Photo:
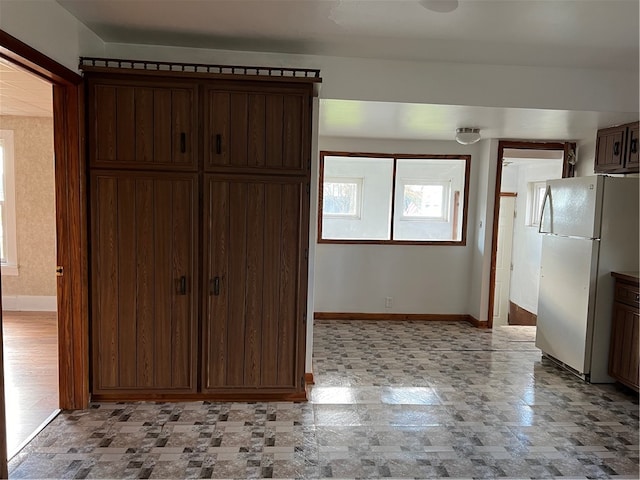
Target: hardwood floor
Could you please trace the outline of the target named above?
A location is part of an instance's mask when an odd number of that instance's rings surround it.
[[[25,440],[49,417],[58,409],[59,402],[58,385],[58,349],[57,316],[55,312],[3,312],[2,318],[4,353],[4,363],[7,429],[7,446],[9,458],[14,455]]]

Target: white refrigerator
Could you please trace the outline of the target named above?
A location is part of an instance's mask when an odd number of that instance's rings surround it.
[[[594,383],[611,383],[615,380],[607,375],[614,284],[610,272],[615,271],[639,271],[639,178],[588,176],[547,181],[539,230],[543,234],[537,319],[536,346],[542,350],[543,354],[588,381]]]

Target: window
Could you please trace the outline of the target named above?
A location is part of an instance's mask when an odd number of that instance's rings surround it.
[[[543,182],[530,182],[528,192],[528,213],[527,226],[539,226],[546,189],[546,182],[542,181]]]
[[[465,222],[463,217],[467,199],[470,156],[358,154],[349,154],[321,152],[321,186],[319,243],[344,243],[465,244]]]
[[[348,179],[350,178],[326,178],[323,187],[323,211],[326,217],[343,218],[360,218],[361,206],[362,178]]]
[[[0,130],[0,262],[3,275],[18,275],[17,258],[16,235],[15,200],[14,171],[14,162],[13,131],[7,130]]]

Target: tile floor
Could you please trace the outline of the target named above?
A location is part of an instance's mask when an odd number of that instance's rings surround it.
[[[314,347],[315,386],[310,389],[310,402],[302,404],[272,403],[174,403],[96,404],[86,411],[64,412],[10,462],[10,478],[371,478],[639,478],[638,397],[610,386],[588,385],[543,359],[533,343],[533,327],[499,327],[492,332],[479,330],[462,323],[316,321]]]

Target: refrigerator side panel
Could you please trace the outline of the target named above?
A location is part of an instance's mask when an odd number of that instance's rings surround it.
[[[536,346],[545,353],[564,363],[582,375],[589,375],[590,358],[587,342],[590,332],[590,315],[593,316],[595,273],[598,258],[599,242],[595,240],[571,238],[549,235],[543,237],[540,284],[537,319]]]
[[[589,176],[551,180],[547,182],[548,188],[542,220],[541,232],[559,235],[592,238],[600,238],[600,215],[601,209],[603,176]]]
[[[601,239],[596,291],[595,315],[593,328],[592,347],[591,383],[609,383],[615,380],[607,375],[612,310],[613,306],[614,284],[610,272],[639,271],[639,251],[640,247],[639,228],[640,209],[639,204],[639,178],[606,177],[604,182]]]

